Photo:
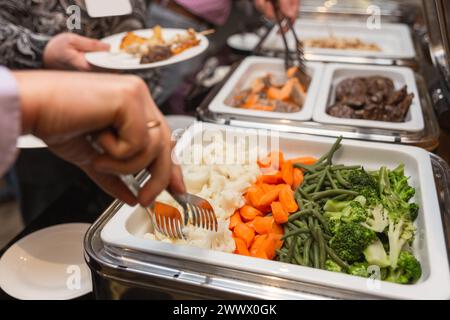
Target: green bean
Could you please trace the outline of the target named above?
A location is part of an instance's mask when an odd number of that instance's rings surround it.
[[[320,176],[321,172],[315,172],[317,173],[309,174],[305,175],[304,177],[304,181],[308,181],[312,179],[316,178]]]
[[[350,184],[342,177],[341,172],[342,171],[338,170],[336,172],[336,177],[339,183],[343,186],[347,188],[351,187],[350,186]]]
[[[341,146],[341,144],[342,136],[340,136],[335,142],[328,153],[328,155],[326,157],[327,164],[331,164],[332,160],[333,157],[335,153]]]
[[[325,245],[326,245],[324,240],[322,231],[319,226],[316,226],[316,233],[318,238],[319,252],[319,260],[320,268],[323,269],[325,268],[325,263],[327,254],[326,253]]]
[[[309,237],[305,242],[303,253],[303,262],[308,266],[310,265],[309,258],[309,253],[312,241],[311,237],[310,239]]]
[[[332,171],[349,170],[361,169],[361,165],[352,165],[348,166],[344,165],[334,165],[329,169]]]
[[[317,184],[318,183],[314,183],[314,184],[309,185],[304,188],[304,191],[308,193],[312,191],[316,188]]]
[[[294,235],[294,239],[293,237],[287,254],[286,260],[289,264],[291,262],[294,252],[296,245],[296,238]]]
[[[293,221],[304,215],[309,214],[307,213],[312,213],[312,209],[302,209],[304,210],[296,211],[298,212],[292,214],[288,217],[288,221]]]
[[[301,228],[308,228],[308,226],[304,223],[298,220],[293,222],[296,227]]]
[[[332,237],[332,236],[325,233],[322,233],[323,236],[326,241],[329,241]]]
[[[331,196],[343,194],[357,196],[358,194],[357,192],[349,190],[341,189],[335,189],[333,190],[329,190],[318,192],[311,194],[313,200],[317,200],[325,197],[329,197]]]
[[[320,177],[319,181],[316,186],[314,190],[314,192],[318,192],[322,186],[323,184],[328,171],[328,166],[327,166]]]
[[[328,231],[329,229],[328,223],[326,221],[324,217],[323,219],[323,217],[319,212],[319,211],[314,209],[313,211],[313,215],[318,219],[325,229],[326,230]]]
[[[327,252],[331,259],[335,262],[342,268],[345,270],[346,270],[350,267],[349,266],[346,262],[341,259],[340,258],[327,244],[325,247],[325,248]]]
[[[339,195],[335,197],[332,198],[333,200],[340,201],[344,200],[350,196],[346,194],[342,194],[340,195]]]
[[[304,206],[304,202],[301,197],[299,191],[298,193],[298,189],[294,194],[294,197],[296,201],[299,208],[303,208]]]
[[[305,165],[298,163],[294,163],[293,166],[294,168],[303,169],[307,172],[314,172],[314,174],[317,170],[316,171],[316,166],[314,165]]]
[[[313,242],[313,248],[312,246],[313,252],[313,262],[314,268],[320,268],[319,255],[319,251],[318,242],[316,241]]]
[[[300,186],[298,189],[298,190],[301,195],[308,200],[312,201],[313,200],[309,194],[305,192],[304,191]]]
[[[311,231],[307,228],[302,228],[304,229],[298,228],[294,229],[296,230],[290,231],[284,234],[281,238],[281,240],[289,239],[290,237],[295,236],[302,233],[308,233]]]
[[[332,177],[331,176],[330,171],[328,170],[326,171],[327,177],[331,185],[332,189],[338,189]]]

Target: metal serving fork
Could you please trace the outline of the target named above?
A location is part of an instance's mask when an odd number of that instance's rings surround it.
[[[286,70],[294,66],[295,66],[295,62],[292,58],[289,47],[285,32],[284,33],[283,22],[285,20],[288,26],[291,31],[295,41],[295,59],[299,68],[298,77],[307,90],[311,82],[311,78],[306,72],[306,70],[304,54],[303,45],[297,36],[294,26],[290,20],[282,17],[279,6],[278,0],[271,0],[274,11],[275,16],[282,38],[285,49],[284,56],[285,66]]]
[[[176,238],[181,239],[185,238],[182,227],[190,223],[201,228],[214,231],[218,230],[217,218],[211,205],[207,200],[189,193],[181,193],[169,192],[174,199],[182,206],[184,213],[183,219],[177,208],[160,202],[154,202],[150,207],[146,209],[154,226],[157,231],[171,238]],[[136,178],[131,175],[119,175],[122,181],[135,196],[139,193],[140,185]]]

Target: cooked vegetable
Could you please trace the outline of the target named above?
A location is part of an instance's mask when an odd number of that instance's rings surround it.
[[[298,161],[291,159],[294,167],[303,173],[302,182],[297,185],[293,180],[295,198],[299,210],[290,215],[285,226],[284,242],[281,250],[277,251],[277,258],[282,261],[311,266],[331,271],[343,272],[359,276],[368,277],[368,267],[375,264],[381,269],[382,279],[399,283],[413,283],[421,277],[420,264],[408,249],[414,238],[415,230],[413,222],[417,217],[419,209],[417,203],[410,203],[416,190],[408,184],[408,179],[404,173],[404,166],[400,165],[393,170],[383,167],[376,171],[367,171],[360,165],[351,165],[333,164],[332,160],[335,153],[340,147],[340,137],[328,152],[315,161]],[[300,259],[295,258],[295,252],[301,253]],[[297,238],[303,239],[303,241],[292,240]]]

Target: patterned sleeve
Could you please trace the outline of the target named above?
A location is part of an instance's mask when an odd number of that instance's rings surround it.
[[[50,37],[34,33],[28,29],[11,23],[6,21],[0,16],[0,65],[5,65],[11,69],[34,68],[41,68],[43,63],[42,57],[44,49]]]

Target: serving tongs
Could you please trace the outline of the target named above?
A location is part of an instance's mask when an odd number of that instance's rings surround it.
[[[302,84],[308,89],[311,81],[311,77],[306,73],[306,68],[304,54],[303,44],[297,36],[293,23],[288,19],[282,16],[279,5],[278,0],[271,0],[272,5],[274,10],[275,18],[277,22],[282,38],[285,49],[284,55],[285,69],[287,70],[294,66],[298,66],[297,76]],[[283,22],[285,22],[291,31],[294,38],[296,47],[294,57],[295,55],[295,59],[292,58],[289,47],[285,32],[285,28],[283,26]]]

